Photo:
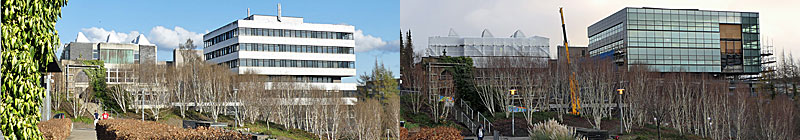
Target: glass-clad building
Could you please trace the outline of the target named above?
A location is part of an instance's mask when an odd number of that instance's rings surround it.
[[[695,72],[733,74],[752,74],[760,72],[760,55],[758,13],[752,12],[713,11],[693,9],[634,8],[629,7],[621,10],[588,27],[589,47],[591,57],[611,57],[617,62],[629,67],[637,65],[646,66],[654,71],[663,72]]]

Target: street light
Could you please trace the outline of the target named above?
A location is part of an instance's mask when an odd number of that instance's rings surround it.
[[[622,134],[624,129],[623,121],[623,117],[622,113],[623,113],[621,106],[622,98],[623,91],[626,89],[617,89],[618,93],[619,93],[618,96],[619,94],[618,102],[617,106],[619,110],[620,127],[620,134]]]
[[[516,107],[517,106],[514,106],[515,108],[512,108],[511,112],[512,116],[512,136],[516,135],[515,134],[515,129],[514,131],[515,125],[515,120],[514,115]],[[513,98],[515,94],[516,90],[515,89],[511,89],[510,91],[509,89],[511,96],[512,94],[511,99],[511,105],[513,106],[514,104],[514,98]]]

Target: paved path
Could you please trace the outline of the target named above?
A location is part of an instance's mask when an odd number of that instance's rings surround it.
[[[528,137],[514,137],[498,136],[499,140],[530,140],[530,138]],[[469,136],[471,137],[464,137],[465,140],[477,140],[477,137],[473,136]],[[493,140],[495,139],[491,136],[487,136],[482,139],[486,140]]]
[[[70,136],[66,138],[68,139],[66,140],[97,140],[96,132],[94,129],[88,128],[74,128],[71,132]]]

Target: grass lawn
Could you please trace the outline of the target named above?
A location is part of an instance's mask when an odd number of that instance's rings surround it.
[[[262,121],[257,122],[252,124],[246,122],[243,128],[249,128],[251,132],[264,134],[268,135],[272,138],[282,139],[303,140],[312,140],[317,139],[317,136],[311,133],[302,130],[296,129],[290,129],[288,130],[279,125],[272,123],[269,124],[270,128],[267,128],[267,123]]]

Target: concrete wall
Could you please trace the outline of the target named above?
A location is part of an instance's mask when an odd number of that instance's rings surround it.
[[[93,48],[97,47],[97,43],[86,43],[72,42],[68,44],[68,56],[64,56],[63,55],[64,59],[73,60],[92,60],[92,52]]]
[[[157,59],[157,52],[156,54],[157,49],[156,46],[152,45],[139,45],[140,63],[155,63]]]

